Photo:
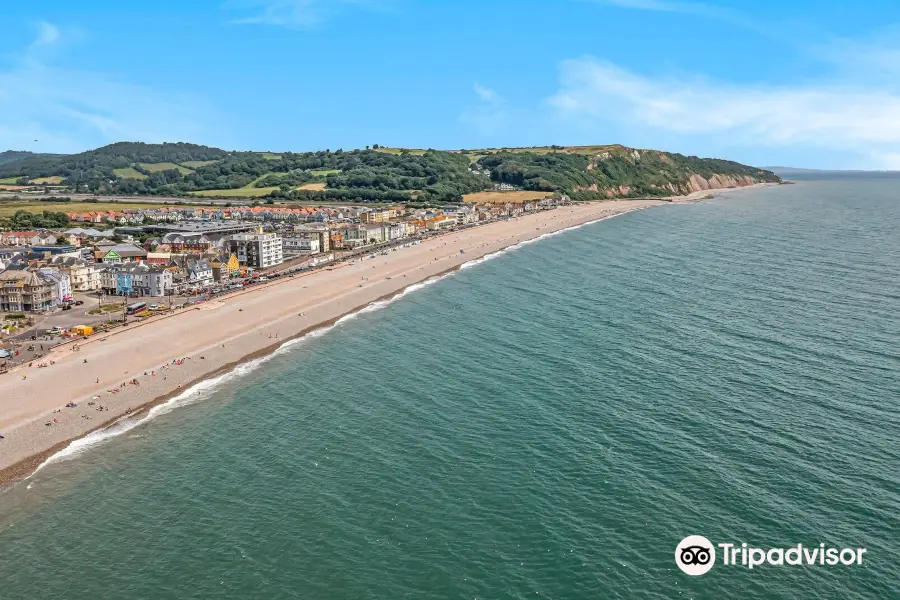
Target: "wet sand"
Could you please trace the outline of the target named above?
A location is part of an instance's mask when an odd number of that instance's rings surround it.
[[[584,204],[531,214],[433,238],[418,244],[349,264],[280,280],[222,299],[204,303],[162,319],[122,329],[81,343],[77,353],[67,344],[41,359],[56,364],[46,368],[20,368],[0,376],[0,443],[0,482],[20,479],[73,440],[125,418],[131,418],[189,389],[193,385],[254,358],[271,353],[286,341],[331,324],[341,317],[380,299],[393,296],[409,286],[454,269],[467,262],[541,235],[628,211],[665,203],[657,200],[631,200]],[[64,406],[71,401],[78,405],[72,409]]]

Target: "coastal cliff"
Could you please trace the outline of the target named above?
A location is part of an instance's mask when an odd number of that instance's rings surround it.
[[[726,160],[701,158],[653,150],[645,150],[616,146],[536,149],[506,149],[483,157],[478,161],[480,166],[490,170],[492,180],[530,190],[565,192],[578,200],[639,197],[659,197],[688,194],[705,190],[744,187],[760,183],[781,183],[780,178],[770,171]]]

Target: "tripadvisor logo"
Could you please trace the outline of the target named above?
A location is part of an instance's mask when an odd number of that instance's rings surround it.
[[[722,566],[739,566],[751,569],[762,565],[779,566],[835,566],[839,564],[846,566],[862,565],[865,548],[839,548],[826,547],[824,543],[811,547],[798,544],[785,548],[771,548],[767,549],[752,547],[745,543],[740,544],[724,543],[714,544],[702,536],[692,535],[683,539],[675,549],[675,562],[682,571],[689,575],[695,576],[707,573],[716,563],[718,547]]]

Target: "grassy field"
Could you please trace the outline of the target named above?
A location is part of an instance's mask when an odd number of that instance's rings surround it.
[[[301,190],[324,191],[326,187],[326,183],[321,182],[319,183],[308,183],[295,188]]]
[[[0,217],[7,217],[19,210],[25,210],[31,212],[39,213],[44,211],[74,213],[98,212],[103,211],[121,211],[127,209],[147,209],[171,206],[171,204],[159,203],[95,202],[44,202],[34,199],[11,198],[11,199],[0,199]],[[192,204],[191,207],[206,207],[212,205]]]
[[[244,187],[231,189],[206,190],[191,192],[191,195],[199,197],[235,197],[248,198],[261,197],[266,195],[273,191],[278,190],[278,186],[258,187],[254,187],[258,182],[270,175],[283,176],[287,173],[273,172],[267,172],[252,181]]]
[[[338,174],[342,171],[339,169],[313,169],[309,171],[314,175],[320,177],[325,177],[331,174]]]
[[[409,154],[414,155],[422,155],[425,153],[425,149],[404,149],[398,148],[380,147],[375,151],[382,152],[392,154],[400,154],[402,150],[406,150]]]
[[[237,197],[246,198],[263,197],[271,192],[280,189],[276,186],[257,188],[247,187],[231,189],[207,190],[191,192],[191,195],[201,197]]]
[[[13,185],[2,184],[1,186],[0,184],[0,190],[13,191],[19,191],[17,190],[27,189],[27,186]]]
[[[16,182],[19,178],[17,177],[10,177],[6,178],[0,179],[0,184],[15,184]]]
[[[208,161],[186,161],[181,163],[182,166],[193,169],[209,165],[214,164],[219,161],[213,160]]]
[[[183,175],[192,174],[193,170],[184,167],[170,162],[163,162],[161,163],[137,163],[138,166],[152,173],[168,170],[178,170]]]
[[[62,183],[65,177],[59,176],[50,176],[48,177],[44,177],[32,179],[31,183],[39,185],[47,184],[54,185],[58,185]]]
[[[281,160],[282,156],[279,154],[277,154],[269,152],[263,152],[259,154],[261,154],[263,158],[264,158],[268,160]]]
[[[124,178],[143,179],[147,177],[146,175],[137,171],[132,167],[125,168],[114,169],[113,172],[116,177]]]
[[[488,191],[463,195],[464,202],[490,203],[503,204],[508,202],[513,203],[518,203],[542,199],[553,196],[553,192],[523,191],[497,192],[496,191]]]

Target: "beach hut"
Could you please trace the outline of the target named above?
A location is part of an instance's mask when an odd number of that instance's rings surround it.
[[[85,336],[89,335],[93,333],[93,328],[89,326],[83,325],[77,325],[79,326],[72,327],[71,330],[74,333],[78,335]]]

